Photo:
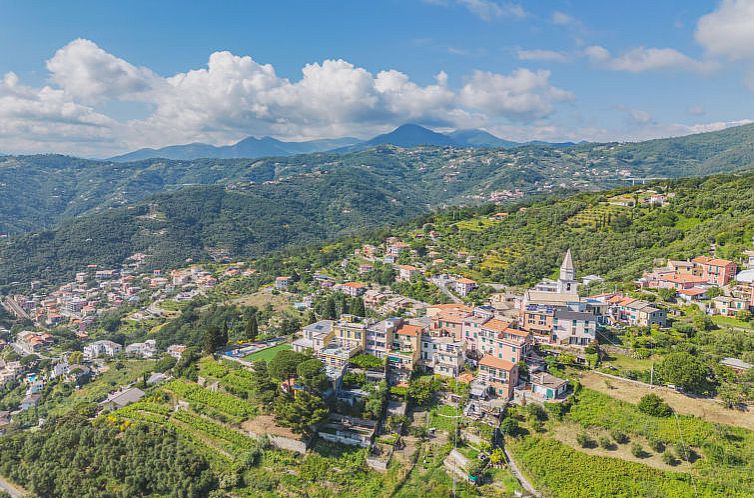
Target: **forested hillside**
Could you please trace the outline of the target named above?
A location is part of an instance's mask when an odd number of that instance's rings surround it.
[[[390,183],[401,182],[421,196],[431,206],[478,203],[490,198],[493,192],[520,189],[523,194],[552,192],[560,188],[595,189],[621,185],[625,175],[679,177],[744,169],[751,166],[754,147],[754,124],[717,132],[630,144],[584,144],[567,147],[533,145],[511,148],[420,147],[409,149],[384,146],[347,154],[321,153],[264,159],[203,159],[188,161],[155,159],[124,163],[94,161],[54,155],[0,157],[0,234],[13,234],[49,228],[71,217],[133,203],[154,194],[179,189],[187,185],[226,184],[236,182],[263,182],[307,172],[326,171],[338,167],[384,172],[382,180]]]
[[[455,270],[483,280],[518,285],[537,281],[557,268],[566,250],[570,248],[580,274],[598,274],[614,281],[628,280],[641,276],[642,271],[651,268],[655,258],[685,259],[709,252],[711,244],[715,243],[718,256],[739,260],[744,249],[750,248],[754,229],[754,172],[685,179],[598,193],[584,193],[562,199],[554,199],[513,207],[503,220],[489,219],[496,209],[493,205],[482,209],[450,209],[422,219],[414,229],[393,232],[405,239],[414,239],[418,232],[436,231],[436,240],[427,242],[425,237],[413,246],[439,251],[439,257],[446,259],[446,266],[454,265],[456,252],[466,252],[480,258],[469,268],[460,262]],[[638,203],[633,208],[614,204],[625,199],[639,199],[649,188],[668,196],[664,206]]]
[[[183,264],[187,258],[200,259],[223,255],[256,257],[290,245],[311,244],[378,225],[395,223],[419,212],[426,207],[407,188],[405,193],[399,184],[384,187],[378,173],[341,168],[326,174],[306,175],[265,185],[238,185],[231,189],[221,186],[205,186],[189,187],[174,193],[162,194],[134,206],[115,209],[97,215],[82,217],[66,223],[58,229],[16,237],[0,248],[0,285],[37,278],[54,281],[69,277],[89,263],[107,267],[119,265],[130,255],[139,252],[149,255],[148,264],[153,267],[169,267]]]

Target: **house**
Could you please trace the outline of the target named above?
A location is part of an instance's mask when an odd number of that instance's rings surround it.
[[[85,359],[92,359],[104,356],[113,357],[123,349],[121,345],[109,340],[99,340],[101,341],[96,341],[88,345],[84,346],[83,351]]]
[[[479,372],[477,380],[489,391],[499,397],[506,399],[512,398],[514,388],[518,383],[518,365],[514,363],[485,354],[479,362]]]
[[[426,334],[422,334],[420,340],[421,346],[420,365],[429,370],[436,375],[455,378],[463,371],[465,363],[464,343],[456,340],[452,337],[439,337]]]
[[[22,331],[17,334],[16,341],[25,351],[37,351],[44,347],[52,345],[54,343],[54,339],[52,335],[45,333],[30,331]]]
[[[468,278],[462,277],[456,279],[453,283],[453,287],[456,293],[461,296],[464,297],[472,291],[477,288],[478,285],[477,282]]]
[[[398,265],[399,273],[396,280],[400,281],[409,281],[415,276],[420,275],[420,270],[414,266],[410,265]]]
[[[362,275],[371,272],[374,268],[374,266],[370,264],[361,264],[358,269],[358,273]]]
[[[668,273],[660,275],[656,276],[657,283],[659,288],[668,288],[678,290],[689,289],[709,283],[707,277],[685,273]]]
[[[703,256],[699,256],[691,260],[694,265],[694,274],[702,277],[706,279],[707,283],[722,287],[728,284],[735,277],[737,268],[736,263],[728,260]]]
[[[368,287],[366,284],[359,282],[348,282],[341,285],[340,287],[343,293],[351,297],[358,297],[362,295],[367,291]]]
[[[278,290],[287,290],[291,281],[291,277],[287,276],[278,276],[275,280],[275,288]]]
[[[333,413],[318,427],[317,433],[321,438],[334,443],[367,448],[372,444],[377,427],[376,421],[357,418]]]
[[[177,360],[180,360],[183,354],[187,350],[187,346],[180,344],[175,344],[168,347],[166,351],[171,356]]]
[[[405,322],[395,331],[388,355],[388,365],[391,369],[391,373],[396,376],[398,380],[407,380],[410,376],[416,366],[421,354],[420,344],[422,333],[426,330],[423,326],[411,323]]]
[[[324,348],[332,340],[332,329],[334,322],[333,320],[321,320],[303,328],[302,333],[302,337],[292,342],[293,350],[297,352],[304,352],[310,350],[317,352]]]
[[[41,394],[27,394],[23,399],[20,404],[20,411],[24,411],[28,410],[37,406],[41,398]]]
[[[390,346],[393,341],[394,334],[403,321],[401,318],[389,318],[366,327],[366,336],[365,353],[380,358],[385,358],[390,350]]]
[[[130,388],[123,388],[120,390],[110,394],[108,396],[105,400],[98,404],[103,408],[112,410],[124,407],[140,400],[145,396],[145,392],[137,388],[134,387]]]
[[[546,372],[530,373],[530,380],[532,392],[545,400],[551,400],[563,397],[567,391],[568,385],[567,381],[554,376]]]
[[[682,299],[688,302],[694,301],[698,301],[707,299],[707,289],[698,287],[693,287],[691,288],[678,290],[677,295]]]
[[[586,346],[596,339],[597,322],[597,318],[593,313],[571,309],[556,309],[553,314],[553,325],[552,329],[553,337],[553,341],[559,344],[563,344],[581,346]]]
[[[733,317],[740,311],[744,311],[749,310],[750,306],[749,300],[737,298],[730,296],[717,296],[711,300],[711,310],[714,314],[718,314],[722,316]]]
[[[146,359],[152,358],[156,353],[156,341],[153,339],[149,339],[142,343],[133,343],[125,347],[125,353],[130,356],[134,356],[139,357]]]

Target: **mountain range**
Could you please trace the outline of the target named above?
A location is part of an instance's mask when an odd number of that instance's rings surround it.
[[[628,185],[637,178],[673,178],[745,170],[754,166],[754,124],[709,133],[636,143],[579,144],[566,147],[533,144],[510,148],[464,148],[441,146],[399,147],[375,143],[364,150],[349,152],[323,152],[265,159],[219,159],[181,160],[153,159],[123,163],[88,160],[56,155],[0,157],[0,286],[42,277],[53,281],[71,277],[83,262],[112,266],[137,251],[150,255],[149,264],[165,268],[182,263],[186,258],[205,259],[215,254],[253,257],[284,247],[330,239],[367,228],[378,227],[451,205],[473,205],[577,191],[592,191]],[[423,130],[410,129],[414,140],[422,140]]]
[[[501,139],[483,130],[475,129],[459,130],[446,134],[437,132],[416,124],[405,124],[392,131],[363,141],[352,137],[306,141],[301,142],[283,141],[267,136],[262,138],[248,137],[232,145],[218,146],[202,143],[169,146],[158,149],[146,148],[109,158],[110,161],[125,162],[156,158],[180,160],[190,160],[202,158],[253,158],[277,156],[285,156],[330,151],[342,153],[362,150],[379,145],[392,145],[400,147],[431,146],[475,147],[515,147],[532,143],[547,144],[546,142],[534,142],[522,143]],[[573,143],[551,144],[564,147]]]

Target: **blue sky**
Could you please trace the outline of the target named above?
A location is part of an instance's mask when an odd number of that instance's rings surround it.
[[[559,140],[631,140],[691,133],[747,122],[754,113],[754,0],[652,2],[445,0],[218,2],[69,1],[55,2],[0,0],[0,123],[0,151],[13,153],[58,152],[97,157],[141,147],[198,141],[229,143],[249,135],[299,139],[352,135],[366,137],[409,121],[440,129],[481,127],[505,138]]]

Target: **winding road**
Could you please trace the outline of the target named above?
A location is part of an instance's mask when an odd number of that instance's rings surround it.
[[[0,490],[5,491],[12,498],[21,498],[24,496],[28,496],[27,492],[21,488],[10,482],[1,476],[0,477]]]

